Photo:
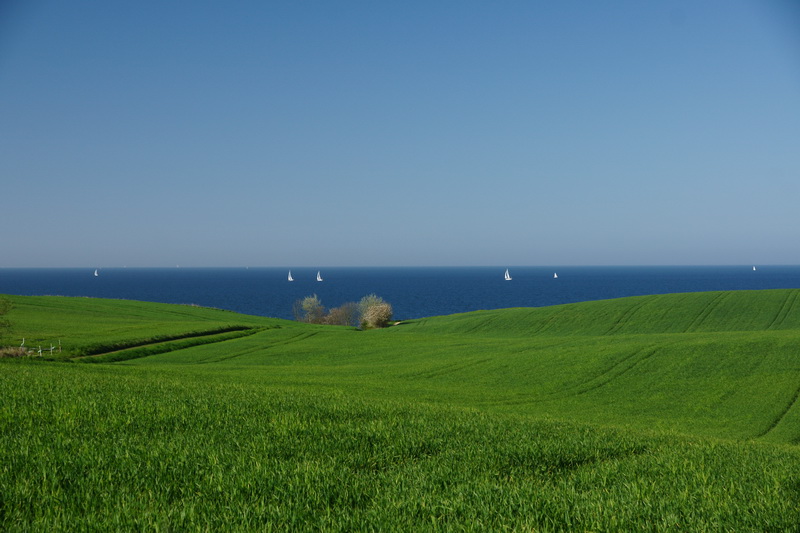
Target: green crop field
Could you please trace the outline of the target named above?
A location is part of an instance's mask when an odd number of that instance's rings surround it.
[[[260,531],[426,530],[615,531],[644,530],[725,531],[800,531],[800,289],[658,295],[539,308],[492,310],[406,321],[386,329],[363,331],[249,316],[208,308],[83,298],[3,296],[11,307],[0,319],[0,346],[33,349],[32,356],[0,358],[0,530],[237,530]]]

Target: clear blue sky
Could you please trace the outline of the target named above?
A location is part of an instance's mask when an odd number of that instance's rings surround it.
[[[4,0],[0,5],[0,266],[246,266],[800,264],[800,3],[791,0],[539,1],[235,1]]]

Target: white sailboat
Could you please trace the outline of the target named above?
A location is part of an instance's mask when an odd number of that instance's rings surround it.
[[[294,277],[293,279],[290,269],[289,271],[288,276],[288,281],[290,282],[294,281]]]
[[[316,281],[321,282],[323,281],[323,277],[322,279],[320,272],[318,270]]]
[[[756,271],[756,267],[754,265],[752,268],[753,271]]]
[[[512,278],[509,273],[509,271],[507,268],[505,271],[504,278],[507,282],[508,281],[512,280]]]
[[[95,269],[94,273],[94,277],[98,277],[99,276],[98,269]]]
[[[554,273],[554,279],[557,279],[558,277],[557,273]]]

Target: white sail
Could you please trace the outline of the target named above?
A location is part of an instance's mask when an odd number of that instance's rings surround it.
[[[752,268],[753,271],[756,271],[756,267],[754,265]]]
[[[290,269],[289,271],[288,276],[288,281],[290,282],[294,281],[294,277],[293,279]]]
[[[557,279],[558,277],[557,273],[554,273],[554,279]]]
[[[322,282],[323,280],[319,271],[318,271],[316,280],[319,282]]]
[[[504,275],[504,279],[508,281],[511,280],[512,280],[512,278],[509,273],[509,271],[507,268]]]
[[[95,277],[98,277],[99,276],[98,269],[95,269],[94,274]]]

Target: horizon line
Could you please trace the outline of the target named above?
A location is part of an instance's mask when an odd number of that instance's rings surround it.
[[[328,269],[351,268],[511,268],[596,268],[605,267],[616,268],[623,267],[627,268],[646,267],[758,267],[791,266],[800,266],[800,263],[679,263],[661,264],[657,263],[637,264],[613,264],[609,263],[587,264],[501,264],[464,265],[326,265],[230,265],[226,266],[214,265],[169,266],[163,265],[131,266],[123,265],[101,266],[4,266],[0,265],[0,269],[85,269],[89,270],[100,269],[260,269]]]

